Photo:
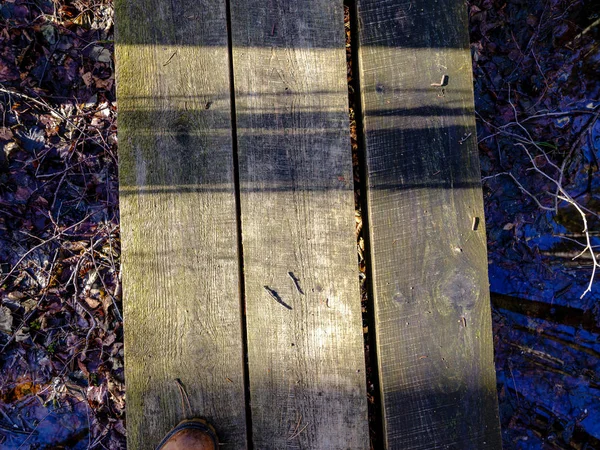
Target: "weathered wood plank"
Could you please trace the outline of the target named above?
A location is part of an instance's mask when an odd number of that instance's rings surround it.
[[[221,0],[117,0],[116,5],[117,39],[116,51],[118,83],[120,180],[127,399],[128,449],[153,449],[167,431],[186,416],[206,417],[215,425],[222,441],[230,448],[246,448],[245,406],[239,285],[239,261],[237,245],[226,18],[225,2]],[[180,379],[189,396],[192,411],[184,412],[176,379]]]
[[[499,449],[501,445],[496,397],[484,223],[475,130],[471,68],[465,3],[458,0],[358,0],[359,38],[359,57],[367,170],[367,194],[377,346],[386,447],[401,449]]]
[[[354,228],[353,188],[349,133],[342,1],[317,0],[285,1],[234,0],[232,4],[233,59],[235,84],[247,316],[249,374],[254,447],[262,449],[304,448],[309,449],[363,449],[368,447],[367,412],[360,302]]]

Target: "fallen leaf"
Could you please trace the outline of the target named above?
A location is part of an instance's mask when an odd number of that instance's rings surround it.
[[[97,308],[100,304],[100,301],[90,297],[86,297],[85,300],[89,307],[93,309]]]
[[[55,44],[57,40],[56,35],[56,31],[54,26],[50,24],[45,24],[41,29],[43,37],[49,45],[53,45]]]
[[[5,334],[10,334],[12,331],[13,318],[10,309],[4,306],[0,306],[0,332],[7,333]]]
[[[92,85],[93,81],[93,77],[91,72],[87,72],[82,75],[82,78],[86,86],[89,87]]]

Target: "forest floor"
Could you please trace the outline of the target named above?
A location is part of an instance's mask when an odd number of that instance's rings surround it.
[[[473,60],[478,136],[484,191],[491,291],[512,297],[492,296],[496,363],[504,446],[511,449],[567,449],[600,448],[600,309],[598,284],[588,292],[597,257],[590,247],[600,244],[600,178],[597,173],[600,154],[600,28],[599,11],[594,1],[528,0],[485,0],[470,3],[470,32]]]
[[[6,0],[0,5],[0,222],[0,448],[124,448],[126,431],[121,302],[114,55],[112,0]],[[600,16],[593,0],[479,0],[469,3],[476,109],[488,237],[491,290],[505,296],[494,296],[494,330],[499,397],[505,449],[600,449],[600,304],[597,284],[586,294],[596,256],[586,245],[600,245],[598,156],[600,152]],[[358,235],[358,250],[362,257],[363,243]]]

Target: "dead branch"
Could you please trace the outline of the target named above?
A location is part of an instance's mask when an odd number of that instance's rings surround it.
[[[507,100],[513,111],[514,117],[513,121],[502,126],[496,126],[482,119],[488,125],[498,131],[489,137],[501,135],[516,139],[515,145],[523,149],[532,165],[531,169],[548,181],[554,186],[555,193],[548,192],[544,194],[554,198],[554,206],[550,207],[542,204],[539,197],[524,187],[514,174],[510,172],[501,172],[481,179],[486,180],[500,176],[509,176],[523,193],[532,199],[540,209],[558,214],[559,202],[566,202],[575,208],[581,218],[582,226],[581,237],[585,238],[585,243],[576,242],[584,248],[571,259],[579,258],[587,254],[592,263],[592,272],[587,286],[580,298],[582,298],[591,291],[597,270],[600,266],[591,241],[591,236],[588,226],[587,214],[598,215],[578,203],[570,194],[563,185],[567,165],[583,136],[590,131],[600,116],[600,111],[589,111],[593,116],[584,129],[571,145],[569,150],[559,167],[548,154],[533,138],[530,133],[523,125],[518,116],[517,110],[510,97],[510,87]],[[563,115],[563,113],[549,113],[531,116],[525,120],[553,115]],[[543,170],[537,162],[536,158],[542,156],[548,169]],[[507,130],[512,127],[516,127],[520,131],[518,135]],[[532,149],[537,150],[537,155],[532,154]]]

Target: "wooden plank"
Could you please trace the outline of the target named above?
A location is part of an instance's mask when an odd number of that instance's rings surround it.
[[[304,448],[309,449],[363,449],[368,447],[367,412],[360,302],[354,228],[353,187],[349,133],[342,1],[317,0],[285,1],[234,0],[232,6],[233,52],[238,141],[247,318],[249,375],[254,447],[262,449]]]
[[[497,449],[501,448],[495,380],[484,224],[475,128],[471,67],[465,3],[458,0],[358,0],[359,56],[367,169],[367,196],[376,336],[386,447],[401,449]]]
[[[205,417],[213,423],[227,448],[246,448],[246,430],[237,236],[233,165],[226,9],[223,0],[117,0],[116,5],[117,37],[116,51],[118,83],[121,216],[124,302],[128,449],[153,449],[167,431],[185,417]],[[184,411],[176,378],[180,380],[189,395],[191,411]]]

